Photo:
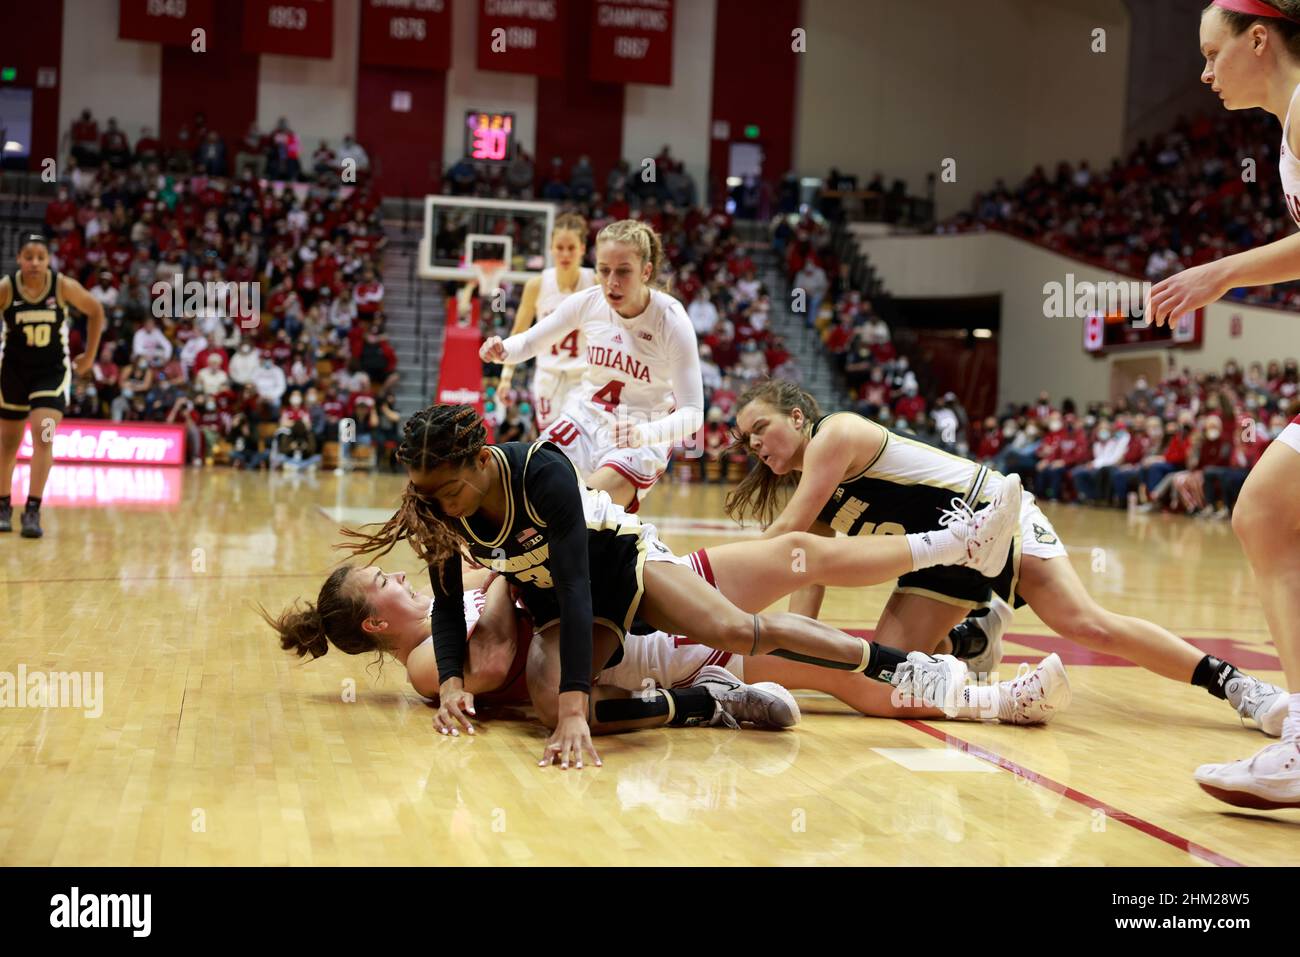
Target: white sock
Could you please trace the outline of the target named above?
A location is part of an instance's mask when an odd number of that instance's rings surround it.
[[[1290,693],[1289,698],[1288,714],[1284,722],[1282,740],[1295,744],[1300,748],[1300,693]]]
[[[966,556],[966,547],[964,542],[956,538],[948,528],[926,532],[906,534],[906,538],[913,558],[913,569],[917,570],[934,566],[954,564]]]
[[[963,688],[958,700],[956,713],[952,716],[958,720],[992,720],[1001,717],[1002,703],[1000,689],[997,684],[984,686],[970,685]]]

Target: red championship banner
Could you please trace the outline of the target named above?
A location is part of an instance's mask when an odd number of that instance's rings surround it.
[[[334,0],[243,0],[243,50],[248,53],[272,54],[330,59],[332,55]]]
[[[363,65],[403,67],[427,70],[447,70],[450,66],[451,0],[362,0],[360,59]]]
[[[673,25],[674,0],[596,0],[594,5],[591,41],[590,79],[597,82],[672,85]]]
[[[119,0],[119,38],[178,46],[191,46],[194,41],[193,31],[200,28],[210,35],[213,27],[213,0]]]
[[[569,5],[563,0],[480,0],[477,30],[477,64],[479,69],[560,78],[564,73],[565,42],[562,17],[569,15]]]

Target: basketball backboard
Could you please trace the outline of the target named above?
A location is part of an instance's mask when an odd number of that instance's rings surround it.
[[[502,260],[507,264],[501,278],[503,282],[524,282],[550,265],[548,242],[556,213],[555,204],[545,202],[435,195],[426,195],[423,232],[419,253],[419,274],[422,278],[468,282],[478,279],[473,263],[478,260]]]

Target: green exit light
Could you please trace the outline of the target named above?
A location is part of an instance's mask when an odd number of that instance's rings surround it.
[[[760,134],[760,130],[759,126],[750,124],[745,127],[744,132],[745,137],[751,139],[757,139]]]
[[[16,68],[12,67],[0,68],[0,81],[11,82],[15,80],[17,73]]]

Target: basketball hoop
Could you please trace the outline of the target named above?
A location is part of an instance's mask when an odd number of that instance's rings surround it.
[[[504,273],[506,264],[504,260],[485,259],[475,261],[471,264],[477,277],[477,290],[480,298],[492,298],[499,289],[502,275]]]

